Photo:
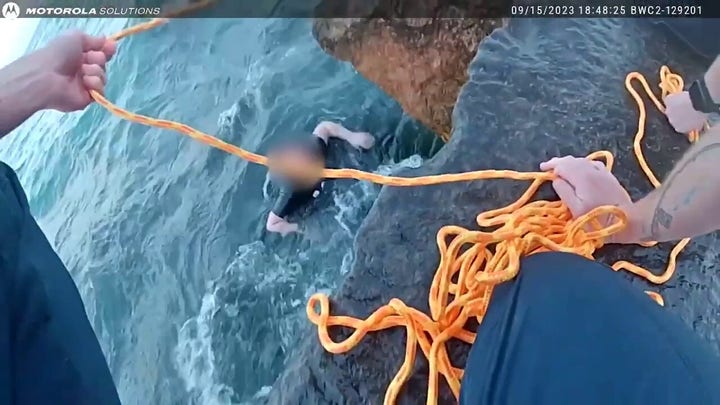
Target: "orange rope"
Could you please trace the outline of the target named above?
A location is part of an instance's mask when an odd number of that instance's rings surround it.
[[[400,299],[393,299],[365,320],[342,316],[330,316],[329,299],[325,294],[315,294],[307,302],[306,313],[311,322],[317,326],[320,342],[327,351],[337,354],[346,352],[355,347],[366,333],[402,325],[407,329],[406,359],[387,389],[384,404],[394,404],[402,386],[408,379],[415,360],[415,351],[418,343],[429,363],[428,404],[437,404],[439,373],[446,380],[455,398],[459,398],[463,370],[451,365],[445,343],[454,338],[472,345],[476,334],[464,328],[469,319],[474,318],[481,324],[495,285],[512,279],[518,274],[520,257],[544,251],[570,252],[592,259],[595,251],[603,246],[605,238],[616,232],[626,225],[626,215],[615,207],[600,207],[575,220],[560,201],[530,201],[537,190],[547,179],[537,177],[522,196],[509,206],[478,214],[477,221],[480,228],[500,227],[492,231],[474,231],[455,226],[445,226],[436,234],[441,259],[430,288],[429,301],[431,317],[415,309],[407,307]],[[655,187],[661,185],[643,158],[641,144],[644,134],[646,115],[644,103],[632,84],[632,80],[638,80],[660,111],[664,113],[664,107],[653,93],[642,75],[633,71],[627,76],[626,87],[637,103],[640,115],[634,143],[634,150],[641,167]],[[615,270],[626,270],[656,284],[665,283],[674,273],[677,256],[690,240],[685,238],[672,249],[665,272],[659,276],[627,261],[618,261],[611,267]],[[683,79],[664,66],[660,70],[660,85],[663,96],[683,90]],[[329,337],[328,327],[339,326],[356,329],[349,338],[337,344]],[[603,229],[596,220],[598,216],[610,213],[617,216],[619,220]],[[612,156],[607,152],[595,152],[588,159],[606,158],[608,170],[612,170]],[[664,306],[664,301],[657,292],[645,292],[659,304]],[[689,140],[694,143],[700,135],[696,132],[689,134]],[[320,313],[315,311],[319,303]]]
[[[519,180],[532,180],[538,178],[552,180],[553,176],[551,173],[539,172],[530,172],[526,173],[507,170],[484,170],[452,174],[432,175],[412,178],[389,176],[353,169],[324,169],[315,175],[329,179],[353,179],[367,181],[382,185],[399,186],[416,186],[469,181],[481,179],[490,179],[511,178]],[[112,103],[99,93],[95,91],[89,92],[94,100],[113,114],[123,119],[148,126],[177,131],[211,147],[219,149],[239,157],[249,162],[267,166],[271,164],[268,158],[223,141],[217,138],[184,124],[172,121],[150,117],[128,111]],[[111,39],[118,40],[131,35],[152,29],[166,23],[168,19],[159,18],[130,27],[111,36]]]
[[[349,178],[394,186],[416,186],[474,180],[504,178],[519,180],[532,180],[530,186],[518,200],[508,206],[479,214],[476,221],[481,228],[496,228],[491,231],[475,231],[456,226],[445,226],[438,231],[437,240],[441,258],[429,292],[430,316],[405,305],[400,299],[393,299],[364,320],[343,316],[330,316],[328,296],[316,293],[308,301],[306,310],[309,320],[317,326],[320,342],[327,351],[337,354],[349,351],[369,332],[400,326],[407,329],[406,357],[399,370],[389,385],[384,404],[394,404],[403,385],[409,377],[414,364],[418,345],[429,362],[428,405],[437,403],[439,375],[444,377],[455,397],[459,397],[463,370],[451,364],[445,345],[448,340],[457,339],[472,345],[476,334],[463,328],[471,317],[481,323],[495,285],[512,279],[518,274],[520,257],[546,251],[572,252],[591,259],[595,251],[603,246],[607,237],[622,230],[627,224],[626,214],[617,207],[599,207],[575,220],[561,201],[530,201],[543,182],[554,180],[554,174],[543,172],[521,172],[505,170],[486,170],[409,178],[386,176],[350,169],[322,169],[323,178]],[[268,158],[227,143],[184,124],[132,113],[115,105],[94,90],[91,94],[96,101],[118,117],[152,127],[175,130],[196,140],[258,164],[269,165]],[[632,80],[638,80],[658,109],[664,112],[664,108],[640,73],[629,73],[625,85],[638,104],[640,115],[634,145],[639,164],[655,187],[660,184],[645,162],[640,145],[644,132],[646,113],[642,99],[632,87]],[[611,266],[615,270],[626,270],[657,284],[665,283],[673,275],[677,256],[690,240],[684,239],[673,249],[665,272],[660,277],[628,262],[620,261]],[[683,90],[683,79],[663,66],[659,74],[662,96]],[[118,39],[159,26],[168,20],[156,19],[119,32],[110,38]],[[349,338],[337,344],[329,337],[328,327],[341,326],[356,329]],[[614,156],[606,150],[589,154],[588,159],[604,159],[608,170],[612,170]],[[611,213],[617,221],[603,228],[597,218]],[[646,292],[662,306],[662,297],[654,292]],[[699,134],[691,133],[688,140],[695,142]]]
[[[508,206],[479,214],[476,221],[481,228],[500,227],[492,231],[474,231],[455,226],[445,226],[438,231],[437,240],[441,258],[430,289],[429,302],[431,317],[415,309],[407,307],[400,299],[393,299],[365,320],[339,316],[330,316],[328,296],[316,293],[309,299],[306,310],[308,317],[318,328],[319,339],[324,348],[331,353],[344,353],[355,347],[366,333],[397,326],[404,326],[407,330],[406,358],[387,390],[385,404],[394,404],[401,388],[408,379],[415,360],[415,351],[418,344],[429,362],[428,405],[437,403],[439,373],[444,377],[455,397],[459,398],[463,370],[451,365],[445,345],[452,337],[472,345],[476,334],[463,328],[469,319],[474,318],[481,323],[488,306],[494,286],[514,278],[519,271],[519,260],[523,256],[549,250],[575,253],[591,259],[595,250],[603,246],[604,239],[626,225],[626,216],[616,208],[600,207],[577,219],[573,219],[568,209],[559,201],[530,201],[540,185],[549,179],[538,177],[517,201]],[[637,103],[640,115],[634,143],[636,156],[641,167],[655,187],[661,185],[644,160],[641,148],[646,118],[644,103],[632,85],[632,80],[640,81],[649,97],[663,113],[664,107],[650,89],[645,79],[639,73],[633,72],[627,76],[626,87]],[[690,240],[685,238],[672,249],[666,271],[659,277],[642,268],[626,261],[620,261],[612,265],[613,270],[626,270],[657,284],[665,283],[674,273],[677,256]],[[660,72],[662,96],[683,90],[683,79],[663,66]],[[330,326],[341,326],[356,329],[349,338],[339,343],[333,342],[327,331]],[[598,216],[610,213],[616,215],[620,221],[602,229],[595,220]],[[597,152],[587,157],[593,159],[603,156],[607,163],[608,170],[612,170],[612,155],[606,152]],[[665,305],[662,298],[657,292],[647,292],[659,305]],[[699,133],[691,133],[689,138],[692,143],[698,139]],[[588,224],[593,231],[586,231]],[[320,313],[315,309],[319,303]]]

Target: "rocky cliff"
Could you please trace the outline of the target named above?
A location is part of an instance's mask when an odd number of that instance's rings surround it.
[[[376,84],[397,101],[407,113],[419,120],[445,140],[449,138],[451,130],[451,114],[460,89],[467,79],[467,67],[475,53],[478,44],[485,36],[504,23],[501,19],[447,18],[408,18],[402,19],[353,18],[349,19],[315,19],[313,33],[323,49],[338,59],[352,63],[359,73]],[[447,15],[463,16],[463,12],[445,6],[442,10]]]
[[[554,155],[584,154],[601,149],[611,150],[618,159],[615,172],[635,199],[651,189],[632,155],[632,140],[637,124],[637,111],[623,84],[629,71],[639,71],[655,84],[659,67],[665,63],[689,80],[699,77],[705,64],[647,21],[630,20],[516,19],[483,40],[469,68],[469,79],[460,92],[453,115],[453,133],[450,142],[422,168],[403,174],[409,176],[492,169],[536,170],[539,162]],[[422,310],[427,310],[428,289],[438,261],[435,233],[447,223],[471,227],[477,213],[514,201],[527,184],[501,180],[413,188],[384,188],[357,236],[355,265],[341,287],[332,295],[332,313],[365,317],[395,296]],[[308,325],[307,339],[299,346],[270,394],[269,404],[381,404],[387,385],[403,360],[405,335],[404,329],[369,334],[357,348],[345,355],[328,355],[319,344],[315,329]],[[712,292],[720,289],[714,266],[720,261],[717,235],[696,239],[681,257],[676,275],[662,290],[668,311],[682,317],[701,336],[718,348],[717,323],[720,297]],[[663,176],[687,147],[685,138],[673,132],[661,114],[650,108],[645,154],[656,172]],[[622,257],[659,271],[665,265],[669,245],[654,248],[616,247],[602,250],[597,259],[607,264]],[[419,358],[413,376],[401,396],[400,404],[425,404],[427,362]],[[455,346],[456,364],[462,364],[467,347]],[[443,387],[440,404],[454,403],[448,390]],[[546,187],[540,197],[552,197],[551,191]]]

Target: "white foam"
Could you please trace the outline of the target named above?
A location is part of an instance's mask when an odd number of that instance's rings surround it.
[[[394,162],[386,164],[380,165],[375,172],[376,173],[384,175],[392,175],[396,173],[402,169],[415,169],[419,168],[423,164],[423,160],[421,156],[417,154],[408,157],[404,159],[399,162]]]
[[[212,330],[210,323],[213,314],[217,309],[216,298],[214,292],[203,295],[199,316],[190,319],[183,324],[179,331],[178,344],[175,351],[178,372],[185,384],[186,390],[196,398],[199,403],[206,405],[227,405],[232,403],[231,398],[234,392],[231,388],[223,384],[216,382],[215,369],[215,358],[212,346]]]
[[[264,201],[269,201],[270,199],[270,194],[269,189],[271,182],[271,178],[270,171],[267,171],[266,174],[264,183],[262,188],[262,192]]]
[[[354,259],[352,241],[354,237],[352,221],[356,221],[363,203],[376,197],[379,188],[367,182],[358,182],[341,192],[333,191],[336,212],[334,217],[341,231],[335,232],[327,244],[320,244],[298,252],[293,258],[283,259],[267,249],[263,242],[257,241],[239,247],[235,259],[225,271],[244,282],[251,283],[257,291],[269,294],[268,299],[293,310],[278,318],[282,347],[289,352],[295,344],[293,337],[304,314],[304,302],[298,297],[273,296],[277,286],[302,283],[305,300],[315,293],[331,294],[333,285],[351,270]],[[230,405],[235,394],[232,388],[219,382],[220,378],[217,374],[217,360],[212,348],[213,338],[211,323],[213,315],[218,311],[225,311],[231,319],[240,316],[237,306],[231,303],[218,305],[216,295],[217,283],[211,283],[203,297],[199,314],[187,320],[179,330],[178,344],[176,350],[176,368],[194,402],[205,405]],[[299,262],[312,262],[312,258],[325,255],[328,250],[344,249],[335,270],[321,272],[316,269],[303,269]],[[390,175],[403,168],[418,168],[422,163],[422,159],[418,154],[398,162],[389,162],[378,167],[376,173]],[[263,386],[246,402],[240,405],[256,403],[270,394],[271,386]],[[263,187],[263,195],[267,200],[269,177]]]

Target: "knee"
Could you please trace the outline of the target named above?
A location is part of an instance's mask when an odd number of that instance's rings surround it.
[[[573,284],[580,282],[587,283],[603,282],[605,278],[618,276],[609,266],[573,253],[557,252],[544,252],[529,256],[521,260],[519,276],[524,284],[530,284],[534,286],[545,286],[542,288],[561,288],[570,280],[574,280]]]
[[[560,252],[545,252],[529,256],[521,260],[519,273],[515,280],[499,285],[496,289],[494,295],[512,295],[519,294],[528,298],[532,297],[532,301],[549,299],[553,297],[571,294],[581,290],[621,290],[629,286],[628,282],[619,274],[606,265],[576,254]]]
[[[570,272],[574,272],[580,269],[596,268],[599,269],[607,269],[606,265],[573,253],[559,252],[544,252],[528,256],[522,259],[520,264],[522,277],[536,277],[552,275],[563,276]]]

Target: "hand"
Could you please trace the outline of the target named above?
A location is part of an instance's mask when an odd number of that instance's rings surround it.
[[[64,34],[51,41],[48,45],[37,52],[33,62],[46,71],[48,80],[46,108],[54,109],[65,112],[81,110],[88,106],[92,101],[89,90],[95,90],[103,94],[106,79],[105,66],[115,53],[116,45],[114,41],[101,37],[90,36],[79,31],[73,31]]]
[[[300,233],[299,227],[297,223],[288,223],[286,222],[280,229],[279,231],[283,237],[293,233]]]
[[[666,108],[666,114],[669,121],[676,131],[680,133],[688,133],[695,130],[701,130],[707,119],[706,114],[695,110],[693,106],[688,92],[684,91],[683,92],[671,94],[666,97],[664,101]]]
[[[540,164],[540,170],[545,171],[553,171],[557,177],[553,182],[553,187],[560,198],[568,207],[573,217],[577,218],[598,207],[607,205],[616,206],[625,209],[633,204],[629,195],[616,178],[606,167],[602,162],[570,156],[559,157]],[[611,215],[600,219],[601,223],[609,225],[612,220]]]

